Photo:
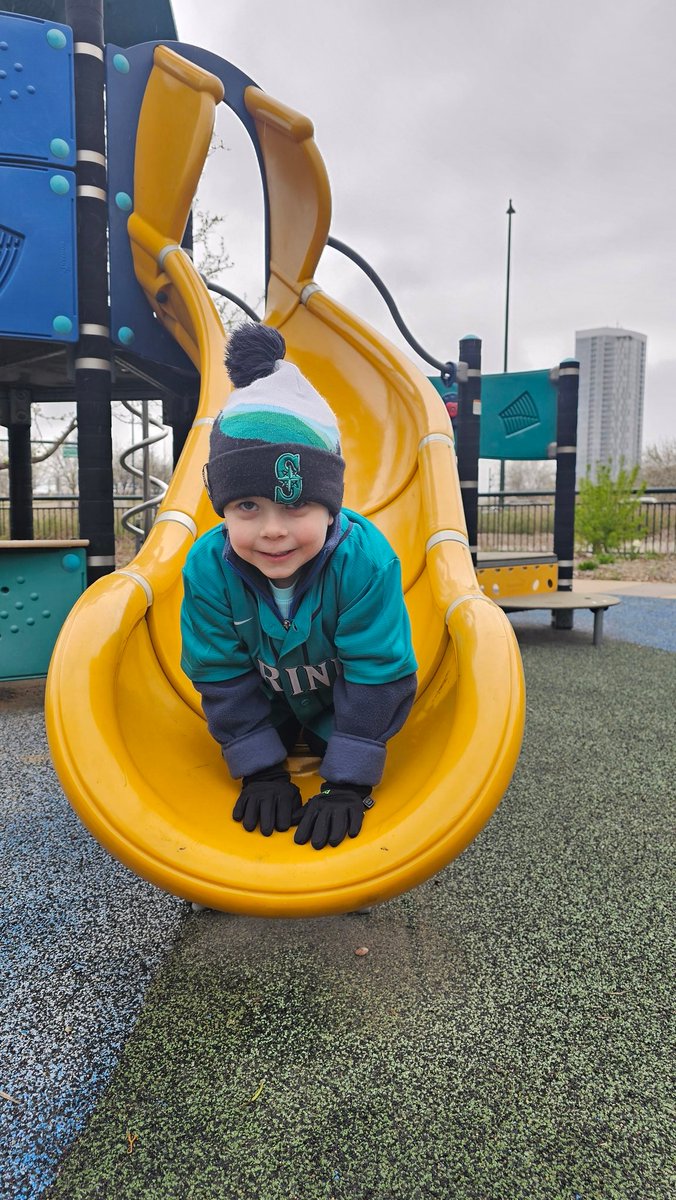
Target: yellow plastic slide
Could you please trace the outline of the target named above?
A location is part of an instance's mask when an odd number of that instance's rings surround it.
[[[230,818],[237,790],[205,725],[197,695],[179,667],[179,614],[182,564],[195,538],[217,521],[201,483],[211,423],[230,390],[223,368],[224,333],[211,299],[187,255],[178,247],[210,140],[221,84],[216,78],[160,46],[147,87],[137,134],[134,211],[128,221],[136,272],[149,301],[201,373],[198,415],[151,532],[131,565],[95,582],[75,605],[59,637],[50,668],[47,691],[48,734],[55,765],[67,796],[91,832],[117,858],[164,890],[218,909],[263,916],[315,916],[372,905],[415,886],[448,864],[482,828],[508,786],[520,748],[524,709],[523,669],[511,626],[502,611],[479,591],[468,548],[450,423],[433,387],[402,354],[318,289],[312,277],[328,236],[331,192],[310,121],[250,86],[244,98],[260,135],[269,196],[271,273],[266,321],[283,330],[288,355],[336,409],[347,466],[346,503],[378,524],[400,556],[419,669],[418,697],[405,728],[389,745],[385,775],[359,837],[319,852],[293,843],[293,831],[268,838],[247,832]],[[316,760],[291,761],[304,797],[317,790]]]

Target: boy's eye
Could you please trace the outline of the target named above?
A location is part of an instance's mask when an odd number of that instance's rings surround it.
[[[300,500],[288,506],[294,510],[302,510],[308,506],[308,501]]]
[[[243,501],[238,504],[239,509],[245,512],[250,512],[255,510],[256,506],[255,502],[251,501]]]

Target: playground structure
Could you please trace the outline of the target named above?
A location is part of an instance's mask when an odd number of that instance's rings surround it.
[[[141,312],[149,312],[153,338],[174,338],[174,367],[187,380],[199,378],[199,403],[169,487],[143,548],[128,567],[112,572],[89,551],[91,584],[67,617],[52,657],[47,688],[48,735],[54,761],[66,794],[89,829],[120,860],[165,890],[212,907],[257,915],[301,916],[343,911],[378,902],[420,883],[455,857],[484,825],[509,783],[521,743],[524,706],[521,660],[510,623],[477,585],[465,524],[450,421],[431,384],[390,344],[319,290],[313,277],[330,225],[330,189],[309,120],[270,97],[230,64],[193,46],[147,44],[106,50],[109,122],[120,117],[115,92],[131,83],[123,106],[133,153],[126,188],[109,160],[112,314],[119,297],[127,320],[111,322],[111,338],[143,359],[145,340]],[[289,356],[337,410],[346,461],[346,502],[375,521],[399,553],[419,668],[419,691],[410,719],[390,746],[384,779],[360,837],[326,854],[295,846],[291,835],[251,836],[228,818],[236,790],[207,731],[196,694],[179,668],[178,616],[182,565],[193,539],[216,522],[200,478],[212,420],[230,388],[223,367],[224,333],[212,300],[181,243],[213,128],[215,106],[223,97],[247,125],[261,168],[268,215],[268,276],[266,322],[283,330]],[[76,387],[108,374],[76,348]],[[314,760],[291,761],[304,796],[317,789]],[[473,405],[481,385],[469,338],[462,346],[469,361],[466,400]],[[128,301],[116,283],[118,235],[126,239]],[[167,369],[155,361],[164,351],[149,346],[142,372],[153,379]],[[84,327],[80,290],[80,337],[104,339]]]
[[[79,533],[88,544],[88,581],[113,569],[115,545],[110,434],[95,405],[117,399],[141,420],[144,438],[123,453],[121,463],[143,483],[143,501],[123,516],[123,524],[141,544],[164,487],[150,475],[148,447],[159,438],[150,431],[147,402],[139,413],[132,402],[163,396],[162,438],[173,429],[174,463],[178,460],[196,406],[197,378],[190,360],[155,318],[136,282],[127,232],[133,178],[134,116],[139,110],[144,79],[126,45],[150,35],[176,37],[169,0],[155,0],[139,14],[123,0],[106,6],[105,87],[107,95],[107,153],[101,130],[93,127],[92,82],[94,51],[80,56],[88,100],[78,119],[90,145],[99,139],[102,151],[79,151],[75,175],[74,109],[71,98],[73,45],[70,28],[46,24],[41,37],[28,39],[28,58],[38,59],[50,104],[38,111],[46,126],[38,130],[35,111],[14,128],[15,106],[0,149],[0,167],[50,164],[66,174],[49,172],[52,207],[33,205],[31,238],[23,238],[23,297],[16,306],[17,282],[3,312],[0,278],[0,337],[30,338],[36,319],[35,273],[46,268],[50,280],[56,275],[55,249],[63,239],[70,255],[69,295],[39,313],[37,337],[51,340],[49,347],[33,340],[30,353],[15,354],[18,343],[10,343],[6,370],[0,340],[0,422],[8,426],[10,454],[10,536],[17,541],[33,538],[30,454],[30,403],[75,398],[78,402],[78,440],[88,459],[79,479]],[[500,603],[517,596],[532,598],[572,589],[577,381],[577,364],[568,360],[553,370],[483,376],[480,383],[481,344],[465,338],[458,365],[433,359],[405,325],[390,294],[368,262],[330,234],[325,243],[353,259],[379,289],[397,325],[412,348],[441,373],[431,381],[444,398],[452,401],[462,494],[473,559],[482,590]],[[546,458],[558,458],[553,554],[477,554],[478,458]],[[261,159],[250,115],[239,97],[246,76],[227,63],[228,104],[247,127],[260,163]],[[85,305],[77,350],[72,346],[77,334],[76,314],[74,208],[76,175],[78,183],[81,306]],[[107,233],[110,244],[110,319],[102,298],[105,263],[101,267],[101,246]],[[100,3],[72,4],[91,47],[89,26]],[[224,61],[197,47],[183,48],[194,61],[217,72]],[[65,0],[50,0],[33,6],[36,15],[68,9]],[[31,193],[41,172],[24,170],[18,182]],[[10,23],[14,48],[27,40],[19,22]],[[572,626],[572,610],[559,612],[554,621],[559,628]],[[62,364],[53,340],[61,337],[71,341]],[[254,317],[247,305],[211,280],[210,288],[230,297]],[[102,221],[102,200],[106,202],[107,218]],[[134,464],[143,453],[143,471]],[[189,226],[182,241],[190,245]]]
[[[517,459],[556,458],[553,555],[503,554],[493,560],[477,558],[477,575],[482,589],[507,613],[548,609],[555,629],[572,630],[575,611],[586,609],[593,613],[593,644],[598,647],[602,642],[604,613],[620,601],[611,595],[574,590],[573,583],[575,536],[575,491],[579,365],[576,360],[565,360],[553,371],[537,371],[485,377],[488,421],[482,418],[480,436],[471,439],[472,455],[470,466],[478,469],[478,459],[473,456],[478,442],[480,456]],[[478,527],[478,493],[472,482],[467,493],[463,492],[468,529],[476,536]]]

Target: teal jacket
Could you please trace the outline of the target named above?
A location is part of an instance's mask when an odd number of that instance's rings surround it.
[[[386,741],[402,726],[414,699],[416,663],[411,642],[410,625],[403,598],[399,560],[386,539],[367,519],[344,508],[330,528],[324,548],[306,567],[297,585],[288,621],[281,618],[265,576],[235,555],[223,527],[215,527],[199,539],[189,553],[183,573],[184,597],[181,613],[182,667],[199,692],[211,733],[219,742],[232,775],[249,775],[283,760],[287,754],[276,730],[291,714],[328,743],[321,774],[331,781],[375,785],[383,773]]]

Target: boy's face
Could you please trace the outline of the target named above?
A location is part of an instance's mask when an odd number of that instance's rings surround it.
[[[252,496],[229,503],[225,509],[224,518],[233,550],[245,561],[258,569],[277,586],[289,586],[294,583],[300,569],[324,547],[328,528],[333,522],[333,517],[325,506],[314,502],[287,505],[276,503],[264,497]]]

